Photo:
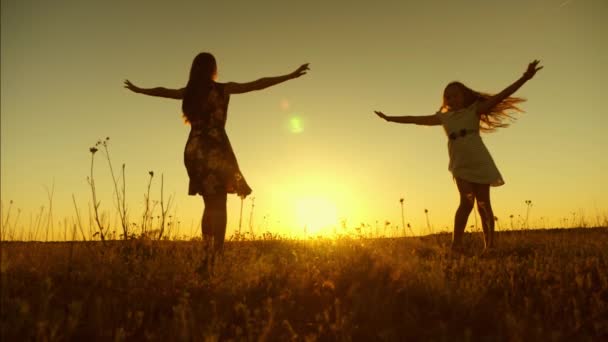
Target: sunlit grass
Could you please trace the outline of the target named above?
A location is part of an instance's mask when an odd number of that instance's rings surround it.
[[[237,339],[258,340],[554,340],[599,338],[608,332],[608,229],[595,229],[502,232],[498,235],[499,247],[494,255],[480,256],[481,238],[472,233],[465,236],[467,254],[454,256],[447,253],[450,236],[445,234],[416,238],[375,239],[347,237],[335,239],[285,240],[266,235],[265,240],[228,242],[224,255],[210,271],[200,267],[204,252],[199,241],[156,241],[143,238],[125,241],[42,243],[3,242],[1,268],[2,340],[215,340]]]

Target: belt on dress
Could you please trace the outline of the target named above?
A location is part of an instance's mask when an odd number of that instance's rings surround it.
[[[454,132],[450,133],[448,136],[450,140],[455,140],[458,138],[462,138],[470,134],[478,133],[478,130],[462,129],[461,130]]]

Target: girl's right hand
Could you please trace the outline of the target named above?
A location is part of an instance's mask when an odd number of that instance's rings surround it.
[[[389,120],[387,118],[387,115],[386,115],[380,111],[375,111],[373,112],[381,118],[385,120]]]
[[[136,93],[138,93],[140,92],[140,88],[131,83],[129,80],[125,80],[124,83],[124,87]]]

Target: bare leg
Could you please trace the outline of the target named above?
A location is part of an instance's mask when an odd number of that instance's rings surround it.
[[[475,197],[472,183],[457,178],[456,181],[460,196],[460,204],[455,214],[453,238],[452,243],[452,249],[457,249],[462,247],[462,241],[468,218],[473,208]]]
[[[227,221],[227,197],[224,193],[217,201],[216,205],[213,206],[216,210],[216,220],[214,230],[214,249],[215,253],[223,254],[223,252],[225,237]]]
[[[227,193],[212,195],[204,195],[205,208],[203,216],[203,231],[204,239],[213,240],[213,247],[214,253],[221,253],[223,250],[227,220],[227,210],[226,206],[227,200]]]
[[[205,253],[208,253],[213,244],[213,218],[212,211],[207,203],[207,201],[203,195],[204,206],[202,219],[201,226],[203,242]]]
[[[493,211],[491,205],[489,191],[489,185],[485,184],[474,184],[474,189],[478,207],[478,211],[481,217],[484,236],[485,249],[492,248],[494,247],[494,216]]]
[[[203,245],[203,252],[200,269],[198,269],[206,274],[209,272],[210,261],[213,259],[212,253],[213,241],[213,218],[212,211],[207,203],[206,196],[203,196],[204,207],[203,212],[201,224],[202,237]]]

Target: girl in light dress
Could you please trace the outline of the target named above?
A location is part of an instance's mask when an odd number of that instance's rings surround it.
[[[526,100],[510,96],[535,75],[538,70],[543,69],[535,59],[519,79],[499,93],[494,95],[475,91],[460,82],[451,82],[444,89],[442,106],[436,114],[424,116],[389,116],[379,111],[374,111],[378,116],[390,122],[433,126],[442,125],[448,138],[449,168],[455,180],[460,196],[460,204],[455,214],[452,246],[452,250],[461,250],[463,236],[467,221],[476,200],[483,227],[485,251],[494,247],[494,216],[490,199],[490,187],[503,185],[504,181],[489,152],[481,139],[480,132],[491,132],[499,128],[508,126],[508,122],[514,119],[512,112],[521,112],[517,105]]]

